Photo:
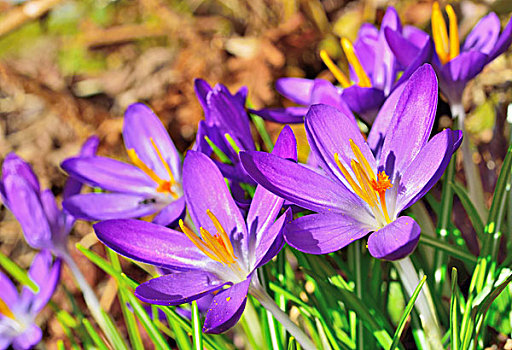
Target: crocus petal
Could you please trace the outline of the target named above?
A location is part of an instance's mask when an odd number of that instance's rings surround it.
[[[63,207],[73,216],[79,219],[93,221],[115,219],[137,218],[152,214],[158,211],[163,205],[156,198],[152,198],[147,195],[128,194],[118,193],[88,193],[74,196],[67,199],[63,203]]]
[[[392,179],[398,174],[403,174],[403,172],[425,144],[431,132],[436,112],[438,91],[436,75],[434,71],[430,65],[425,64],[415,72],[407,83],[398,101],[383,145],[379,163],[379,169],[385,170],[387,175]]]
[[[229,236],[234,247],[236,255],[240,253],[245,257],[248,251],[247,232],[246,223],[227,188],[226,184],[220,172],[211,159],[201,153],[189,151],[185,159],[183,167],[184,180],[183,181],[183,187],[188,209],[193,220],[197,228],[202,227],[212,234],[218,232],[213,223],[207,214],[207,210],[210,210],[218,220]]]
[[[5,158],[2,167],[2,177],[4,180],[6,176],[10,175],[14,175],[23,178],[32,188],[36,193],[40,192],[39,182],[37,178],[30,165],[14,153],[9,153]]]
[[[298,104],[303,105],[309,105],[311,100],[311,92],[313,88],[314,84],[314,80],[307,79],[301,78],[281,78],[276,81],[276,89],[278,93],[290,100]]]
[[[229,288],[222,291],[215,295],[207,312],[203,327],[203,332],[216,334],[224,332],[236,324],[240,318],[245,308],[251,277],[248,277],[245,281],[235,284]]]
[[[480,20],[473,28],[466,38],[463,46],[462,51],[476,50],[486,54],[489,54],[495,46],[495,45],[500,33],[501,25],[499,18],[493,11]]]
[[[372,227],[359,221],[348,215],[343,215],[331,213],[322,213],[303,216],[298,218],[285,226],[284,236],[287,243],[294,248],[306,253],[315,254],[324,254],[336,251],[363,237],[371,231]]]
[[[413,43],[416,47],[422,47],[430,38],[430,36],[426,33],[420,29],[414,26],[409,25],[405,25],[403,28],[402,33],[406,39]]]
[[[125,113],[123,129],[123,138],[125,143],[126,149],[134,149],[141,161],[154,170],[159,177],[163,179],[169,180],[169,175],[164,166],[150,140],[152,139],[161,153],[166,163],[170,166],[173,176],[176,181],[181,181],[181,163],[180,156],[167,131],[159,119],[148,106],[141,103],[136,103],[129,106]]]
[[[86,140],[82,146],[80,153],[80,157],[91,157],[95,155],[100,141],[97,136],[93,135]],[[74,195],[80,193],[82,187],[82,183],[76,179],[72,177],[68,177],[64,186],[63,193],[63,198],[67,198]]]
[[[492,51],[490,52],[488,62],[490,62],[503,53],[508,49],[512,42],[512,19],[510,19],[506,26],[499,37],[499,38]]]
[[[246,170],[253,178],[257,182],[268,190],[287,200],[304,208],[319,212],[329,211],[338,212],[348,211],[360,208],[360,200],[350,191],[340,183],[321,175],[316,172],[294,162],[266,153],[252,151],[254,152],[241,152],[240,155],[242,162]]]
[[[428,37],[424,44],[420,48],[418,53],[411,62],[405,69],[400,77],[396,83],[394,84],[393,89],[407,82],[415,71],[422,65],[428,62],[432,61],[432,57],[434,50],[434,46],[433,41]]]
[[[58,233],[59,230],[62,223],[61,221],[62,219],[61,212],[58,207],[54,196],[51,190],[47,189],[41,193],[40,198],[41,203],[46,216],[50,226],[53,234]]]
[[[399,185],[396,213],[398,213],[411,205],[428,192],[432,187],[441,177],[449,162],[454,151],[454,144],[459,142],[462,135],[461,131],[454,131],[446,129],[433,137],[426,145],[410,164],[404,173]]]
[[[370,88],[353,85],[344,89],[342,95],[343,99],[348,105],[351,110],[359,115],[364,120],[368,123],[372,123],[377,113],[379,108],[385,99],[384,91],[371,87]]]
[[[320,158],[327,164],[329,168],[324,170],[330,172],[344,183],[348,185],[338,166],[335,161],[334,154],[338,153],[339,159],[346,169],[351,169],[351,159],[355,158],[350,142],[351,139],[359,148],[373,170],[377,169],[374,157],[370,149],[364,139],[357,125],[347,116],[337,109],[324,105],[314,105],[310,109],[306,117],[305,124],[309,144],[313,146],[319,153]]]
[[[12,282],[4,273],[0,271],[0,284],[3,288],[0,288],[0,299],[2,300],[9,306],[16,304],[18,301],[18,293],[16,287]]]
[[[37,325],[32,323],[27,328],[24,332],[15,338],[14,339],[12,345],[15,350],[24,350],[33,348],[37,344],[41,341],[42,337],[42,331]]]
[[[372,76],[375,65],[375,52],[374,48],[378,39],[379,32],[375,26],[369,23],[363,23],[360,28],[358,32],[356,41],[354,43],[354,49],[357,54],[361,64],[365,72],[370,76]],[[354,69],[350,69],[351,79],[355,74]]]
[[[370,148],[373,152],[376,158],[378,158],[391,121],[395,108],[396,110],[397,103],[403,91],[405,84],[401,84],[390,94],[382,106],[377,115],[368,135],[367,141]]]
[[[152,221],[155,224],[167,226],[167,225],[172,226],[176,225],[179,219],[182,219],[185,213],[185,198],[182,196],[165,207],[156,215]]]
[[[270,192],[261,186],[257,186],[247,217],[247,225],[250,235],[255,235],[256,238],[264,233],[267,228],[274,222],[282,206],[284,199],[281,198]],[[281,132],[277,140],[272,154],[283,158],[287,158],[296,161],[297,159],[297,146],[295,137],[292,130],[289,126],[285,126]],[[258,245],[256,241],[256,246]]]
[[[384,28],[384,31],[388,45],[397,59],[401,66],[408,67],[412,62],[419,52],[420,48],[414,45],[411,41],[406,39],[399,31],[393,30],[390,28]]]
[[[274,222],[265,232],[266,233],[256,237],[257,241],[255,245],[254,262],[251,262],[251,269],[255,269],[264,265],[280,252],[284,244],[283,230],[285,223],[292,221],[292,212],[291,208],[288,208],[285,213]]]
[[[346,115],[350,117],[355,124],[357,123],[355,118],[352,112],[347,104],[341,96],[342,90],[331,83],[325,80],[321,79],[316,79],[312,90],[311,97],[310,105],[319,104],[325,104],[336,108]]]
[[[187,236],[180,232],[158,225],[138,220],[127,220],[109,220],[98,223],[94,225],[95,232],[99,239],[106,245],[118,253],[131,259],[158,266],[177,270],[202,268],[209,267],[215,268],[216,264],[196,247]]]
[[[206,112],[208,108],[207,101],[207,96],[208,94],[212,89],[208,83],[205,80],[201,79],[195,79],[194,82],[194,89],[197,97],[204,111]]]
[[[397,260],[405,257],[412,253],[416,246],[419,240],[421,230],[418,224],[410,217],[406,216],[402,216],[379,230],[371,234],[368,239],[368,248],[371,255],[376,258],[387,260]]]
[[[52,254],[48,250],[44,250],[35,256],[30,268],[29,273],[30,278],[38,285],[39,289],[38,293],[34,295],[32,291],[27,287],[23,287],[22,300],[27,303],[30,303],[30,310],[32,314],[36,314],[47,304],[54,292],[60,279],[61,265],[61,260],[57,259],[53,264]]]
[[[60,166],[73,177],[92,186],[115,192],[136,193],[154,193],[156,189],[157,184],[138,168],[129,164],[105,157],[96,156],[94,157],[75,157],[67,159]]]
[[[259,116],[266,120],[278,123],[289,124],[304,123],[304,116],[306,115],[308,108],[306,107],[288,107],[286,108],[267,109],[255,110],[250,110],[250,112]]]
[[[3,183],[6,195],[9,200],[10,209],[19,222],[23,230],[25,238],[28,244],[34,248],[39,249],[51,246],[51,230],[38,193],[35,192],[33,185],[20,176],[10,175],[5,178]]]
[[[138,286],[135,291],[135,295],[143,301],[151,304],[164,305],[177,305],[193,301],[203,296],[208,293],[218,290],[224,286],[226,282],[218,278],[213,274],[208,272],[197,270],[173,273],[152,279]]]

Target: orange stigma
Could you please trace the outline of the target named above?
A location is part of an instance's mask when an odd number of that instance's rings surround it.
[[[173,190],[173,186],[177,184],[176,183],[173,175],[169,165],[163,156],[160,150],[152,138],[149,139],[162,164],[166,170],[169,176],[169,180],[162,179],[156,174],[154,170],[147,166],[138,156],[134,149],[128,149],[127,152],[129,157],[133,164],[143,171],[146,174],[157,184],[156,192],[163,193],[167,193],[171,195],[176,199],[180,196]]]
[[[393,187],[386,173],[382,171],[375,176],[375,174],[369,163],[362,153],[359,147],[350,138],[350,145],[354,154],[355,159],[352,159],[350,163],[352,171],[355,176],[355,180],[340,161],[338,153],[334,154],[335,161],[347,181],[356,195],[357,195],[369,205],[377,220],[380,224],[384,225],[391,222],[388,212],[385,196],[386,191]]]
[[[458,56],[460,52],[460,43],[459,39],[457,18],[452,6],[447,4],[446,9],[449,21],[449,37],[448,34],[447,27],[440,8],[439,3],[435,1],[432,8],[432,17],[431,21],[432,29],[432,34],[435,45],[436,52],[442,64],[446,63]]]
[[[184,225],[183,220],[179,220],[180,227],[185,234],[202,252],[213,260],[228,265],[234,264],[238,257],[235,256],[232,244],[225,230],[219,221],[210,210],[207,210],[207,214],[217,230],[217,234],[213,235],[202,227],[200,227],[201,239],[194,232]]]
[[[371,82],[360,61],[356,54],[356,53],[352,44],[348,39],[342,37],[341,42],[342,48],[349,63],[353,69],[356,74],[358,81],[357,85],[361,87],[372,87]],[[320,55],[321,59],[341,85],[345,88],[351,86],[352,84],[349,79],[330,58],[325,50],[321,50]]]
[[[377,174],[377,180],[373,179],[372,178],[371,184],[372,188],[378,193],[380,194],[385,193],[385,191],[393,187],[393,186],[390,181],[388,176],[384,171],[380,171],[382,172]]]

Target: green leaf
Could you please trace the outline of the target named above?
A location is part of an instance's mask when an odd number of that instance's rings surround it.
[[[91,337],[93,340],[95,345],[101,350],[108,350],[109,348],[101,338],[89,321],[88,319],[84,318],[82,322],[88,333]]]
[[[481,242],[484,236],[484,225],[483,221],[478,212],[476,208],[470,199],[468,191],[461,185],[457,182],[451,182],[450,184],[458,197],[459,197],[464,208],[467,213],[470,220]]]
[[[457,285],[458,276],[456,268],[452,268],[452,272],[451,276],[452,282],[452,288],[450,306],[450,329],[451,349],[459,349],[459,326],[458,322],[459,318],[459,307],[458,303],[459,297]]]
[[[427,234],[420,235],[420,239],[419,243],[424,244],[437,249],[443,251],[453,257],[461,260],[471,265],[475,265],[477,262],[477,257],[468,252],[463,251],[460,247],[455,247],[450,245],[446,242],[442,241],[439,239]]]
[[[420,281],[420,282],[414,291],[403,313],[397,328],[393,337],[393,341],[389,349],[394,350],[398,346],[403,330],[404,330],[407,319],[412,311],[416,300],[422,288],[426,281],[427,276],[425,275]]]
[[[36,294],[39,290],[38,285],[29,277],[28,272],[21,268],[6,256],[0,252],[0,264],[4,269],[8,273],[15,279],[22,284],[28,287]]]
[[[193,339],[194,349],[197,350],[202,350],[203,348],[203,342],[201,325],[200,314],[197,303],[197,301],[193,301],[191,304],[192,312],[193,335]]]

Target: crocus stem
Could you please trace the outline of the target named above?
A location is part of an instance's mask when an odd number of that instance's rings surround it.
[[[313,350],[317,349],[317,348],[305,333],[294,323],[290,320],[287,314],[283,312],[271,297],[266,293],[261,286],[256,286],[252,285],[250,291],[250,293],[260,302],[262,306],[274,316],[286,329],[297,341],[305,350]]]
[[[442,338],[431,295],[427,284],[424,285],[416,300],[415,306],[418,313],[428,342],[430,346],[431,350],[443,349]],[[397,270],[408,297],[411,297],[420,282],[420,279],[409,257],[399,260],[393,262]]]
[[[60,251],[59,256],[64,260],[74,276],[76,281],[81,289],[84,299],[91,314],[105,334],[108,337],[110,333],[107,329],[108,329],[103,317],[100,304],[94,292],[86,280],[84,276],[69,253],[70,252],[64,251]],[[111,341],[113,339],[108,339]]]
[[[469,136],[465,127],[465,118],[466,116],[464,108],[461,102],[457,103],[451,103],[450,106],[452,117],[457,117],[458,128],[463,131],[464,138],[463,138],[461,147],[463,156],[463,160],[464,170],[468,188],[469,195],[482,219],[486,219],[485,201],[482,184],[476,164],[473,161],[473,148],[470,141]]]

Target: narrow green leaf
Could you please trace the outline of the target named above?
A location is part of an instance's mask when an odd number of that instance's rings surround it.
[[[255,125],[256,129],[260,136],[268,152],[272,151],[274,146],[270,136],[267,131],[265,127],[265,122],[263,118],[254,114],[250,113],[249,114],[254,125]],[[254,108],[254,107],[248,97],[246,104],[248,108]]]
[[[212,150],[222,163],[231,164],[231,161],[227,155],[216,145],[213,142],[208,136],[204,136],[204,137],[206,141],[212,149]]]
[[[404,330],[407,319],[412,311],[416,300],[422,288],[426,281],[427,276],[425,275],[420,281],[420,282],[414,291],[402,315],[394,335],[392,341],[392,343],[389,349],[394,350],[398,346],[403,330]]]
[[[468,192],[462,185],[455,181],[450,183],[457,196],[458,196],[465,210],[466,211],[475,231],[482,242],[484,233],[484,229],[485,229],[483,221],[478,212],[475,206],[472,202],[469,196]]]
[[[437,249],[443,251],[453,257],[461,260],[471,265],[475,265],[477,262],[477,257],[468,252],[463,251],[460,247],[455,247],[450,245],[446,242],[444,242],[430,235],[422,234],[420,238],[419,244],[424,244]]]
[[[201,325],[200,314],[197,303],[197,301],[193,301],[191,304],[192,312],[193,335],[193,339],[194,349],[197,350],[202,350],[203,348],[203,342]]]
[[[452,272],[451,276],[452,282],[452,286],[450,306],[450,329],[451,349],[459,349],[459,330],[458,326],[459,314],[459,307],[458,303],[459,297],[458,293],[457,284],[458,276],[456,268],[452,268]]]
[[[91,324],[88,319],[84,318],[82,322],[88,333],[91,337],[93,340],[95,345],[101,350],[108,350],[108,346],[104,342]]]
[[[0,251],[0,264],[8,274],[9,274],[15,279],[22,284],[28,287],[36,294],[39,290],[38,285],[29,277],[28,272],[21,268],[15,263],[2,253]]]

